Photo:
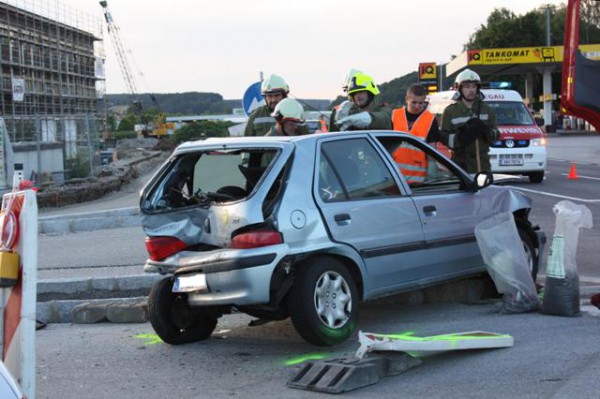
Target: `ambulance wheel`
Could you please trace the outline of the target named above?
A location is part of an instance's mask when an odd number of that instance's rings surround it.
[[[531,183],[542,183],[544,179],[544,171],[540,171],[542,172],[533,172],[528,174],[529,179]]]
[[[150,323],[157,334],[163,341],[169,344],[177,345],[199,341],[209,338],[216,326],[217,322],[217,318],[210,314],[208,310],[200,308],[192,308],[188,305],[186,294],[172,293],[173,278],[169,277],[161,280],[156,283],[151,290],[149,295],[148,306]]]
[[[312,344],[322,346],[329,346],[345,341],[355,330],[357,324],[359,296],[353,276],[342,262],[334,258],[325,256],[306,260],[297,266],[294,284],[289,295],[291,320],[296,330],[303,339]]]

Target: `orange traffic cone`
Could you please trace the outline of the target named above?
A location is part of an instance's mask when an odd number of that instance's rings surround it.
[[[574,179],[574,180],[579,178],[577,174],[577,173],[576,169],[575,164],[572,163],[571,166],[570,171],[568,175],[568,179]]]

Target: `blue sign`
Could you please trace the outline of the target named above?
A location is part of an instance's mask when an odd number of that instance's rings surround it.
[[[261,82],[259,81],[249,86],[245,92],[242,101],[242,106],[246,115],[249,116],[253,110],[265,104],[264,98],[261,94]]]

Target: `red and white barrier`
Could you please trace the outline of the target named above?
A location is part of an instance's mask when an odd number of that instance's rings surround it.
[[[19,268],[18,279],[15,285],[11,287],[0,288],[0,347],[2,351],[2,360],[11,374],[20,385],[25,396],[29,399],[35,399],[35,341],[37,285],[37,208],[36,193],[32,190],[28,189],[23,191],[15,191],[4,195],[2,202],[2,211],[14,213],[18,222],[18,240],[10,250],[19,254]]]

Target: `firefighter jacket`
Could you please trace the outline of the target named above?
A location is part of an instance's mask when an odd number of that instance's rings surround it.
[[[391,110],[389,107],[379,104],[374,101],[372,101],[367,108],[361,109],[354,105],[350,108],[349,115],[353,115],[362,112],[369,112],[372,119],[371,124],[366,128],[362,129],[351,127],[348,131],[357,130],[391,130],[392,127],[391,122]],[[339,131],[339,126],[335,124],[335,119],[337,111],[337,107],[334,107],[330,117],[329,132],[335,132]]]
[[[249,117],[244,133],[244,136],[254,136],[277,135],[275,128],[276,121],[271,115],[272,112],[266,104],[253,111]],[[298,128],[298,135],[304,135],[309,133],[307,128],[304,124]]]
[[[409,184],[419,184],[425,181],[427,170],[427,161],[426,154],[421,150],[407,143],[403,143],[392,155],[401,172]],[[425,109],[416,119],[410,129],[405,107],[393,110],[392,117],[393,129],[399,131],[408,132],[417,137],[422,141],[426,141],[435,119],[435,115]]]
[[[444,111],[442,116],[441,131],[442,139],[453,151],[452,160],[468,172],[473,173],[484,171],[491,172],[489,157],[490,144],[497,139],[498,133],[496,126],[496,118],[494,112],[482,99],[478,98],[473,102],[471,109],[460,100],[448,106]]]
[[[244,136],[262,136],[266,134],[275,124],[275,119],[271,115],[272,111],[267,105],[263,105],[254,110],[249,117],[244,133]]]

